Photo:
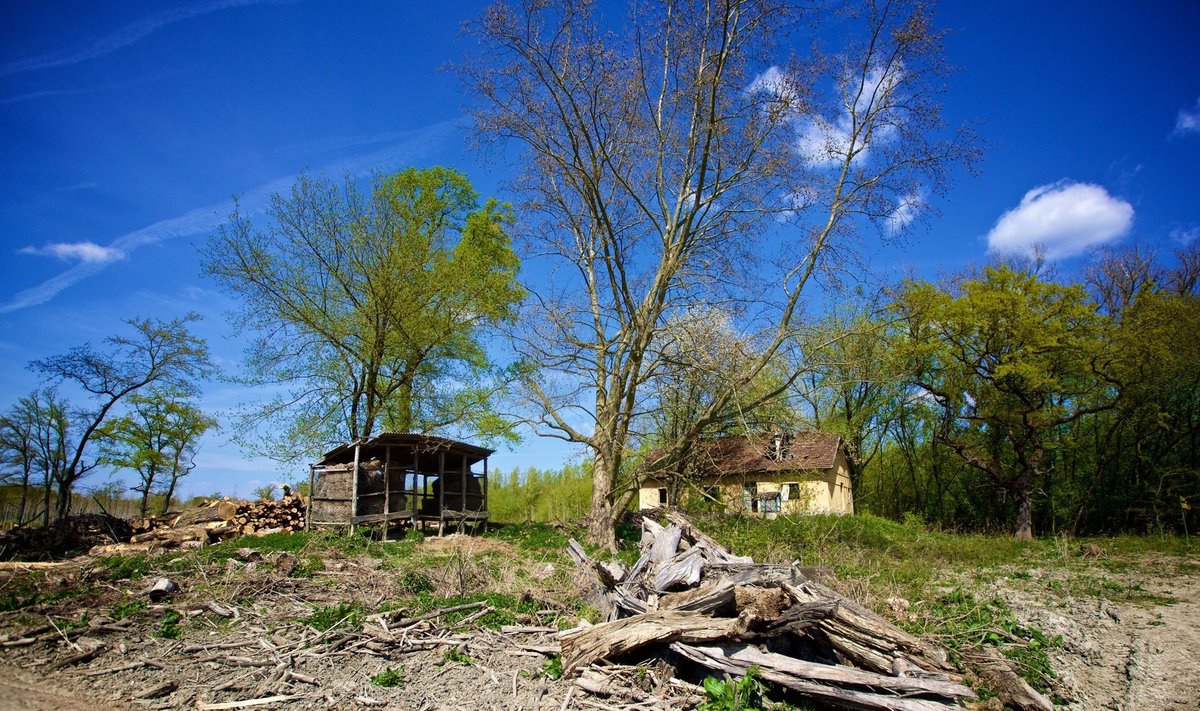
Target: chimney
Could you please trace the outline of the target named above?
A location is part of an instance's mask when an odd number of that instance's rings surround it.
[[[774,452],[774,459],[781,462],[783,458],[783,451],[784,437],[782,432],[776,431],[773,436]]]

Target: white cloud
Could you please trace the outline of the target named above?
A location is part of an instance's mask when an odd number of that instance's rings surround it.
[[[1200,134],[1200,99],[1198,99],[1195,106],[1192,110],[1184,109],[1179,110],[1177,117],[1174,133],[1179,135],[1192,134]]]
[[[1077,255],[1094,246],[1109,243],[1127,234],[1132,226],[1134,210],[1128,202],[1112,196],[1100,185],[1064,182],[1041,186],[1027,192],[1017,207],[1004,213],[987,236],[989,251],[1002,254],[1032,254],[1037,247],[1043,248],[1046,259],[1058,259]]]
[[[24,254],[55,257],[65,261],[77,261],[84,264],[104,264],[125,258],[125,253],[118,248],[101,246],[89,241],[69,243],[50,243],[39,247],[27,246],[18,251]]]
[[[865,119],[875,126],[870,141],[884,143],[891,140],[902,117],[887,109],[904,75],[904,67],[900,66],[870,69],[859,87],[859,77],[849,76],[843,78],[842,94],[847,105],[853,98],[854,112],[861,124]],[[816,167],[827,168],[835,166],[843,161],[850,150],[855,120],[849,108],[844,108],[832,119],[820,116],[804,116],[796,118],[797,130],[796,150],[805,161]],[[855,161],[866,161],[869,149],[866,137],[861,132],[857,137]],[[867,117],[876,112],[875,116]]]
[[[796,111],[799,107],[799,97],[795,88],[784,71],[777,66],[773,65],[754,78],[746,90],[749,94],[763,92],[771,95],[778,103],[777,108],[787,111]]]
[[[895,234],[901,231],[916,219],[925,204],[925,200],[921,194],[914,192],[903,196],[898,200],[895,209],[886,217],[886,223],[889,233]]]

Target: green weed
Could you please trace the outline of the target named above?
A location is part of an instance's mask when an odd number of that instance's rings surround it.
[[[706,701],[697,707],[697,711],[756,711],[762,708],[762,687],[758,680],[760,675],[759,669],[752,665],[741,679],[728,679],[722,680],[712,676],[706,677],[703,681]]]
[[[466,665],[474,665],[474,660],[466,652],[456,647],[445,650],[442,657],[444,663],[456,663]]]
[[[370,681],[372,685],[389,688],[399,688],[404,686],[405,680],[402,675],[402,669],[401,667],[387,669],[371,677]]]
[[[162,621],[158,630],[152,634],[153,636],[165,639],[180,639],[182,635],[182,629],[179,623],[183,619],[181,614],[174,610],[168,609],[165,613]]]
[[[147,605],[144,600],[129,600],[112,606],[109,612],[109,616],[115,620],[123,620],[141,611],[146,609]]]

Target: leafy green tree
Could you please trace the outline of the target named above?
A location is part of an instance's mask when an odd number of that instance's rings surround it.
[[[1042,279],[1035,272],[1000,265],[946,288],[925,282],[908,283],[895,306],[907,321],[909,354],[914,357],[915,382],[941,405],[942,417],[935,434],[937,441],[954,452],[969,466],[983,473],[1015,502],[1015,535],[1024,540],[1033,536],[1032,500],[1035,484],[1053,475],[1051,455],[1057,430],[1082,418],[1113,407],[1113,393],[1104,387],[1103,372],[1108,365],[1106,321],[1081,285],[1064,286]]]
[[[194,468],[194,457],[200,438],[217,424],[215,419],[205,415],[180,393],[152,387],[145,393],[135,393],[128,398],[128,413],[105,422],[97,432],[101,454],[99,463],[116,468],[133,470],[139,475],[139,482],[130,489],[141,494],[140,515],[146,516],[151,495],[159,493],[163,494],[160,515],[168,510],[179,480]]]
[[[108,337],[106,350],[97,350],[89,344],[73,348],[64,354],[31,362],[29,368],[50,381],[70,383],[89,397],[90,404],[72,413],[69,433],[65,408],[47,410],[44,422],[47,434],[40,446],[47,461],[54,460],[53,475],[57,490],[57,515],[62,518],[70,512],[72,492],[77,482],[94,469],[99,461],[86,458],[98,431],[117,405],[144,388],[155,386],[191,393],[195,391],[197,381],[210,375],[213,370],[206,342],[189,332],[188,325],[201,317],[193,313],[176,320],[132,319],[127,322],[134,330],[134,334]]]
[[[377,176],[366,193],[349,178],[342,184],[303,175],[288,193],[272,197],[267,227],[257,227],[239,207],[209,242],[204,270],[242,300],[234,323],[256,334],[246,362],[248,383],[286,387],[286,393],[243,414],[241,441],[277,459],[290,460],[381,431],[433,431],[452,426],[471,426],[485,435],[505,432],[505,425],[488,405],[490,364],[482,343],[486,330],[511,319],[524,293],[516,281],[519,267],[507,230],[513,219],[511,208],[492,199],[482,204],[462,172],[437,166]]]

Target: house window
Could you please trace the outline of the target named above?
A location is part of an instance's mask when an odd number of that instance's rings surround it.
[[[668,499],[668,494],[666,488],[658,488],[658,502],[660,506],[666,506]]]
[[[780,492],[769,492],[761,495],[759,507],[759,511],[763,513],[776,513],[780,512]]]
[[[783,501],[797,501],[801,499],[800,487],[799,483],[784,483],[781,487],[781,497]]]
[[[716,503],[720,502],[722,497],[721,496],[720,487],[716,486],[708,486],[702,488],[702,492],[706,500]]]
[[[743,506],[744,510],[752,512],[758,512],[757,483],[747,483],[743,485]]]

